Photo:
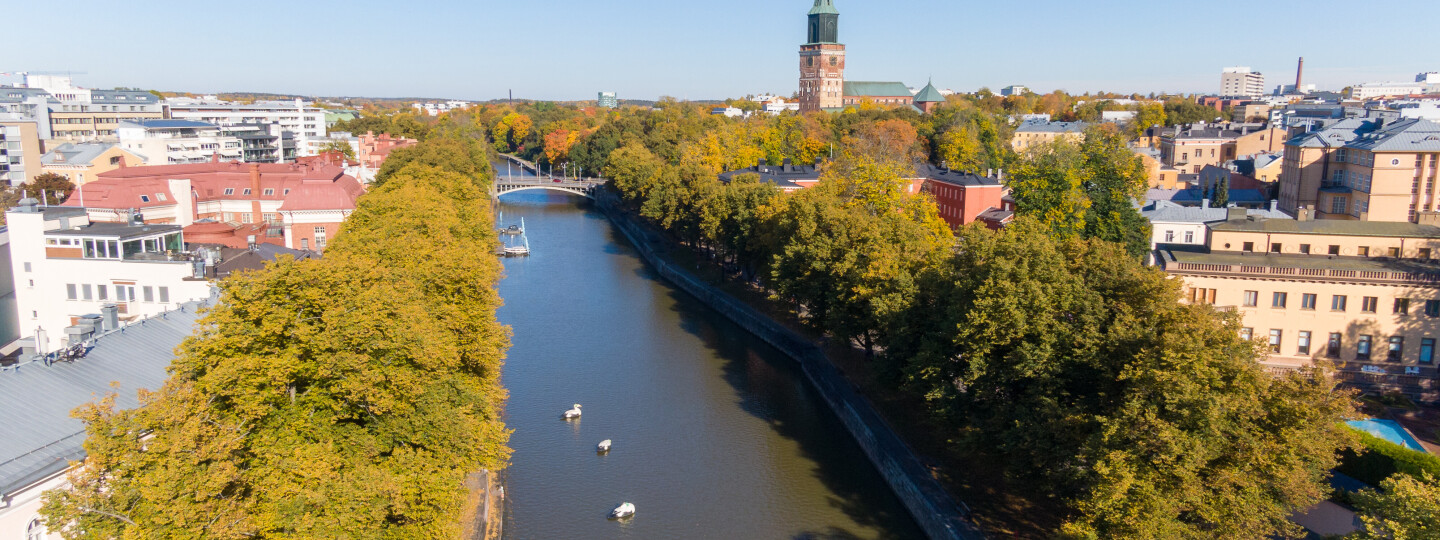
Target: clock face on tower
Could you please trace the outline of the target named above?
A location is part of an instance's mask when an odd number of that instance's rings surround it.
[[[830,57],[829,62],[832,67],[837,65],[838,61],[837,57]]]

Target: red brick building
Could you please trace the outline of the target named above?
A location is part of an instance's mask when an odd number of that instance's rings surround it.
[[[379,169],[392,150],[417,145],[418,140],[401,137],[397,138],[386,134],[376,135],[371,131],[359,137],[359,146],[356,158],[360,163],[361,167],[369,169]]]
[[[1013,206],[1007,207],[1005,200],[1005,188],[999,178],[922,164],[917,170],[918,175],[923,181],[922,191],[930,194],[935,200],[941,216],[951,227],[957,229],[988,216],[987,225],[997,229],[1013,217]],[[1003,216],[1004,212],[1009,212],[1010,216]]]

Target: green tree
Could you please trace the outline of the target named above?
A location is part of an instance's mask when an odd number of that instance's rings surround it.
[[[318,152],[323,155],[324,153],[335,152],[343,156],[346,160],[353,161],[356,159],[354,147],[349,142],[342,140],[330,140],[318,148]]]
[[[1083,234],[1086,229],[1085,219],[1091,202],[1086,195],[1085,186],[1089,176],[1082,168],[1083,158],[1077,145],[1062,141],[1058,141],[1033,147],[1011,170],[1009,182],[1012,197],[1016,200],[1017,212],[1033,217],[1057,235],[1072,236]]]
[[[1229,204],[1229,182],[1227,178],[1216,182],[1212,192],[1211,201],[1212,206],[1222,208]]]
[[[1136,116],[1129,123],[1127,133],[1132,140],[1142,137],[1149,128],[1166,125],[1167,117],[1164,105],[1159,103],[1152,103],[1139,105]]]
[[[1095,126],[1088,131],[1080,147],[1085,175],[1084,190],[1090,201],[1085,221],[1085,236],[1121,244],[1133,257],[1142,258],[1149,248],[1151,233],[1150,223],[1138,211],[1136,203],[1142,200],[1148,184],[1148,176],[1143,162],[1126,144],[1125,136],[1112,126]]]
[[[1440,481],[1427,475],[1421,478],[1403,474],[1396,474],[1381,482],[1380,490],[1366,489],[1351,496],[1357,511],[1367,529],[1350,537],[1368,540],[1420,540],[1440,538]]]

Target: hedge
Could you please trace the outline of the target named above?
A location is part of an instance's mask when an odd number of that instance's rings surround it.
[[[1402,473],[1418,478],[1425,474],[1440,479],[1440,458],[1427,453],[1417,451],[1362,432],[1359,436],[1361,445],[1355,449],[1345,451],[1342,456],[1341,464],[1336,470],[1372,486],[1378,486],[1383,480],[1396,473]]]

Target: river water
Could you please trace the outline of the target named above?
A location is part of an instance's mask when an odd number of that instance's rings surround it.
[[[892,539],[924,537],[841,425],[788,358],[659,279],[611,224],[584,199],[560,193],[529,191],[502,196],[503,224],[526,220],[532,256],[506,260],[500,291],[506,303],[498,315],[515,332],[502,380],[510,392],[507,413],[513,456],[507,472],[505,537],[511,539]],[[608,511],[624,501],[637,505],[637,515],[622,522],[607,520]],[[566,422],[559,415],[576,403],[582,404],[583,419]],[[595,445],[606,438],[615,442],[609,455],[597,455]]]

